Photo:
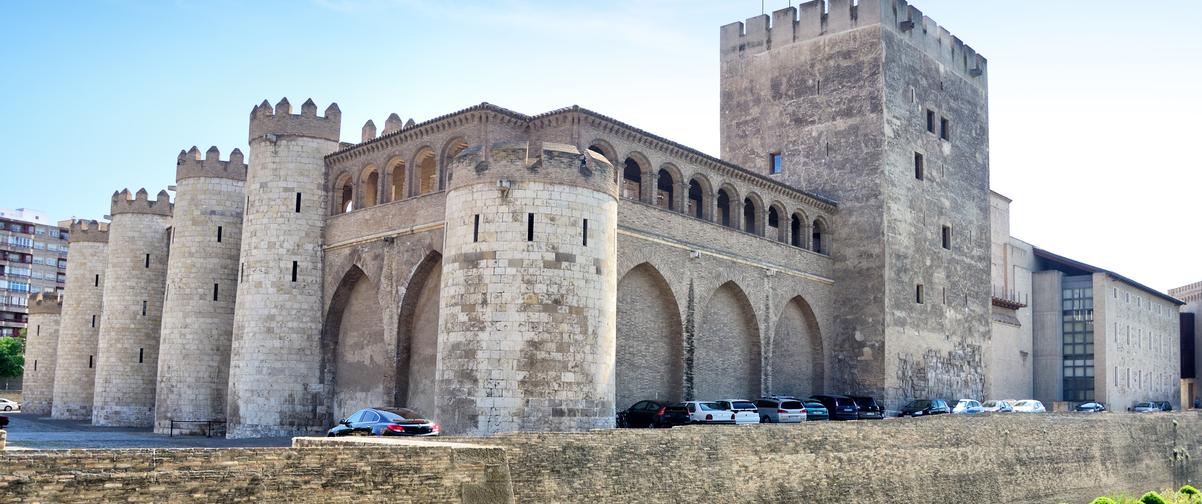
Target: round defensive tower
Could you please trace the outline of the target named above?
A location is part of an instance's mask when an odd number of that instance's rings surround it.
[[[436,417],[447,432],[480,435],[509,431],[568,431],[607,427],[614,425],[614,376],[616,325],[616,250],[618,190],[612,166],[601,157],[570,145],[522,142],[469,147],[453,160],[454,177],[446,196],[446,223],[436,381],[438,409]]]
[[[61,301],[56,293],[41,292],[28,296],[28,318],[26,338],[24,373],[22,383],[22,410],[27,413],[43,416],[50,415],[52,408],[54,374],[60,326]]]
[[[105,285],[108,243],[108,224],[95,221],[76,221],[70,223],[68,239],[68,260],[62,305],[56,356],[51,417],[56,419],[91,420],[94,394],[95,368],[99,329],[102,312],[103,290]]]
[[[104,426],[153,426],[155,391],[158,363],[159,333],[163,304],[170,234],[172,207],[168,193],[160,190],[155,201],[150,201],[144,188],[133,195],[127,190],[116,193],[112,197],[108,255],[104,288],[104,308],[100,321],[95,387],[93,402],[92,424]]]
[[[227,413],[228,437],[256,437],[319,433],[330,426],[321,376],[322,286],[323,229],[327,212],[324,157],[339,148],[340,112],[336,104],[331,104],[320,118],[311,99],[302,104],[300,115],[293,114],[286,98],[273,109],[265,102],[251,110],[249,134],[250,160],[246,183],[245,217],[243,221],[238,286],[230,360]]]
[[[190,422],[175,425],[175,432],[202,433],[208,426],[198,422],[225,420],[230,350],[238,276],[238,268],[247,166],[239,149],[232,150],[228,161],[222,161],[217,147],[210,147],[202,160],[197,147],[181,152],[177,160],[176,195],[173,212],[171,252],[167,267],[166,292],[163,308],[155,407],[155,432],[166,433],[172,429],[172,420]]]

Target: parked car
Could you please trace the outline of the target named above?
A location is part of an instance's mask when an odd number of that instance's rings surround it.
[[[825,421],[830,419],[829,411],[826,408],[822,403],[816,400],[806,400],[802,402],[806,409],[807,417],[807,421]]]
[[[1080,412],[1099,412],[1106,411],[1105,406],[1100,402],[1089,402],[1078,405],[1074,409],[1075,411]]]
[[[435,436],[439,435],[440,428],[438,424],[425,418],[415,411],[406,408],[388,407],[378,407],[359,410],[347,418],[340,420],[338,424],[328,431],[327,436]]]
[[[884,409],[874,398],[866,396],[849,396],[858,408],[857,414],[857,418],[862,420],[873,419],[884,419]]]
[[[757,408],[761,423],[797,423],[806,421],[807,411],[805,407],[801,401],[794,398],[784,398],[770,397],[757,400],[755,404]]]
[[[912,401],[902,408],[899,413],[899,417],[911,416],[912,417],[926,416],[950,413],[950,409],[945,401],[938,399],[921,399]]]
[[[690,423],[719,424],[731,424],[735,423],[735,413],[729,409],[729,405],[725,405],[719,402],[711,401],[686,401],[684,404],[689,414]]]
[[[20,404],[15,401],[8,399],[4,398],[0,398],[0,410],[7,411],[20,410]]]
[[[1013,411],[1021,413],[1042,413],[1046,412],[1045,406],[1039,400],[1032,400],[1022,400],[1018,401],[1013,404]]]
[[[718,404],[722,405],[734,413],[735,421],[734,423],[738,425],[752,424],[756,424],[760,423],[760,416],[756,404],[747,400],[735,399],[719,400]]]
[[[617,426],[625,428],[669,427],[688,424],[690,420],[687,408],[682,404],[673,404],[665,402],[649,400],[638,401],[628,409],[618,412],[617,417]]]
[[[1013,408],[1010,402],[1005,400],[986,400],[982,405],[982,412],[1013,412]]]
[[[952,414],[972,414],[981,413],[984,411],[983,407],[979,401],[971,399],[959,399],[952,410]]]
[[[854,420],[858,419],[858,407],[852,398],[846,396],[822,394],[824,395],[814,395],[810,399],[815,400],[823,404],[828,411],[830,420]]]
[[[1172,411],[1172,405],[1166,401],[1145,401],[1136,404],[1130,411],[1139,413]]]
[[[1154,403],[1158,403],[1162,411],[1169,412],[1173,410],[1171,403],[1167,401],[1154,401]]]
[[[4,429],[8,425],[9,421],[9,417],[0,415],[0,429]]]

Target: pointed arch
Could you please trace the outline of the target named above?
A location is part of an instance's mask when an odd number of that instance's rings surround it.
[[[322,382],[330,390],[328,410],[332,418],[341,418],[365,405],[378,404],[387,399],[382,377],[389,375],[389,348],[384,337],[383,311],[378,299],[378,288],[357,265],[351,267],[343,277],[335,291],[326,314],[322,335]]]
[[[615,365],[615,405],[620,411],[642,399],[655,399],[674,402],[683,399],[683,340],[680,313],[676,299],[667,281],[656,268],[647,263],[642,263],[627,272],[618,283],[616,360]]]
[[[696,333],[693,376],[696,397],[705,399],[738,398],[755,399],[761,392],[761,363],[762,355],[758,322],[753,308],[744,290],[732,281],[727,281],[712,293],[704,305],[700,327]]]
[[[442,255],[432,250],[414,269],[406,286],[402,300],[397,332],[395,372],[396,383],[393,401],[395,405],[408,407],[425,414],[433,414],[435,406],[434,385],[438,338]]]
[[[796,296],[788,301],[781,311],[776,323],[772,342],[770,371],[773,394],[807,397],[825,391],[825,351],[817,319],[809,303],[802,296]]]
[[[373,165],[369,164],[363,169],[359,178],[360,182],[360,187],[359,192],[361,199],[361,207],[364,208],[377,205],[379,201],[379,187],[380,178],[378,169]]]

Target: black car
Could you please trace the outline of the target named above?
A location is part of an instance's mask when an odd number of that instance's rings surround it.
[[[406,408],[390,407],[378,407],[359,410],[345,419],[341,419],[337,425],[328,431],[327,436],[435,436],[439,435],[440,428],[438,424],[425,418],[415,411]]]
[[[625,428],[668,427],[687,424],[691,421],[689,413],[684,404],[673,404],[650,400],[644,400],[636,403],[626,410],[617,413],[617,426]]]
[[[884,410],[874,398],[865,396],[849,396],[854,401],[858,408],[858,419],[864,420],[867,419],[884,419]]]
[[[828,409],[820,402],[812,399],[803,401],[803,405],[805,406],[807,413],[807,421],[825,421],[830,419],[830,415]]]
[[[910,416],[915,417],[950,413],[950,409],[944,400],[934,399],[931,400],[923,399],[912,401],[902,408],[899,414],[900,417]]]
[[[857,420],[859,417],[859,408],[853,399],[849,397],[840,395],[827,395],[814,395],[810,399],[820,402],[828,411],[830,420]]]
[[[1099,412],[1106,411],[1104,404],[1100,402],[1088,402],[1079,405],[1075,407],[1075,411],[1082,412]]]
[[[0,429],[6,428],[9,423],[9,418],[6,416],[0,416]]]

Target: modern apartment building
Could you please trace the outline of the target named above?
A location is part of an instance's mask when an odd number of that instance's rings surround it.
[[[0,337],[17,335],[27,322],[27,304],[29,293],[52,292],[61,293],[64,287],[67,256],[68,229],[49,219],[44,212],[21,208],[14,210],[0,208]]]

